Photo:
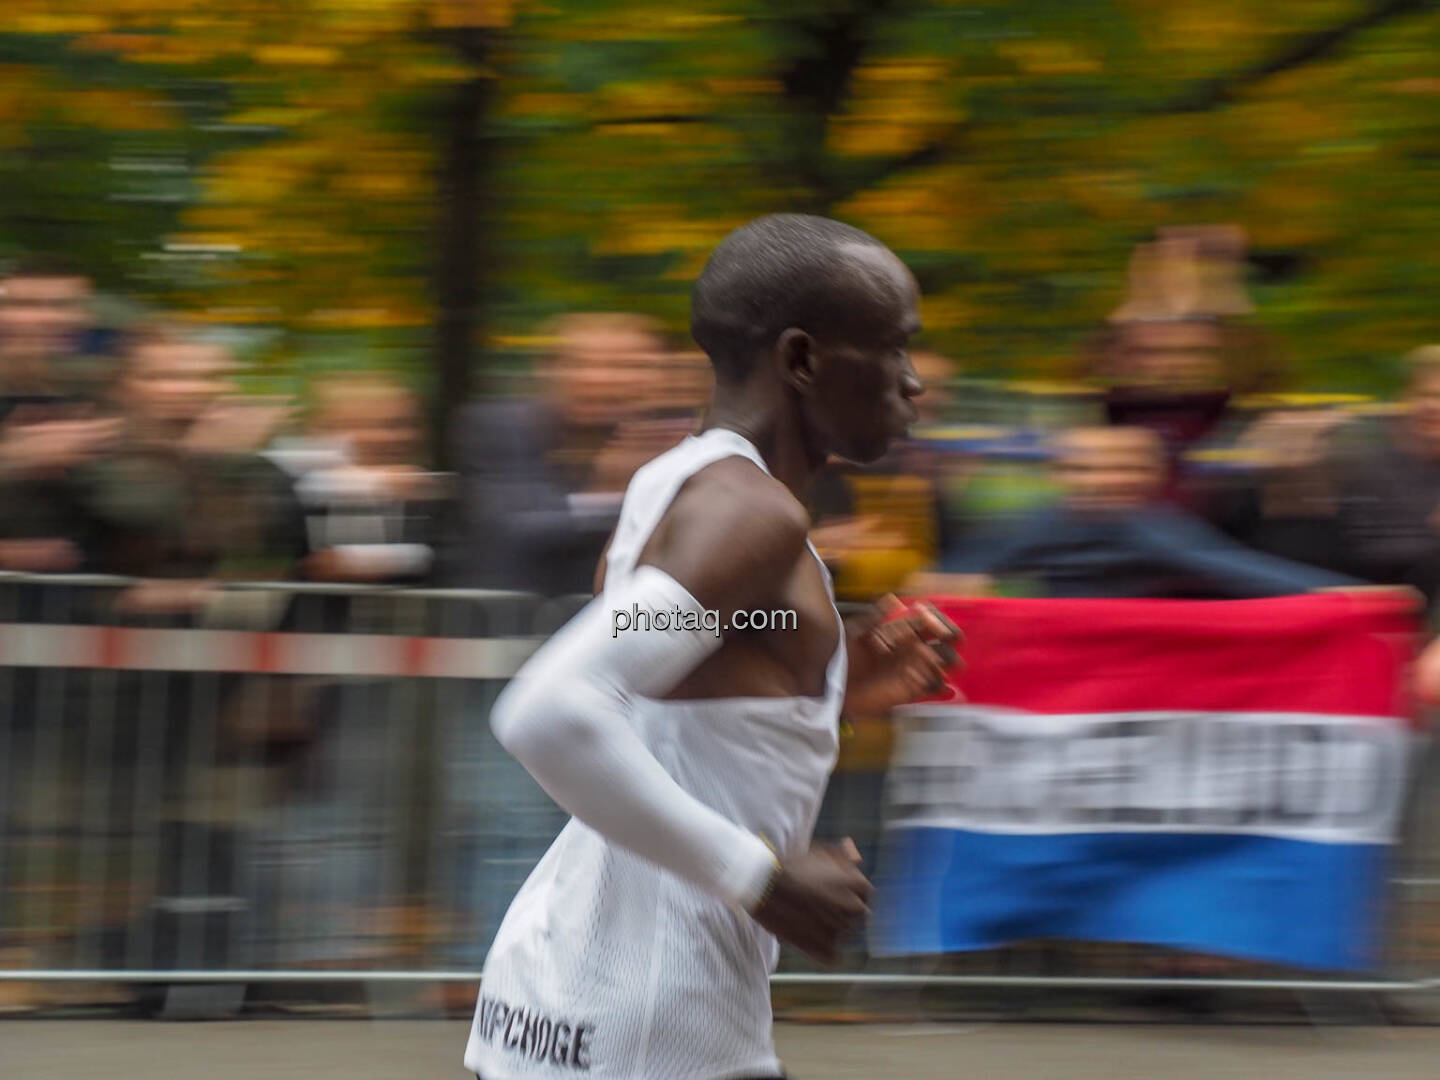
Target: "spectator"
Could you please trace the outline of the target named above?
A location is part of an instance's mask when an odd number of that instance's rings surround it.
[[[0,569],[43,573],[82,569],[85,523],[70,480],[74,470],[102,453],[119,432],[118,422],[96,411],[109,373],[104,360],[89,353],[93,331],[86,305],[91,291],[88,278],[56,262],[32,262],[14,270],[0,285],[0,495],[7,510],[0,522]]]
[[[598,506],[606,498],[616,507],[636,470],[695,431],[710,392],[711,368],[703,353],[654,353],[650,354],[650,363],[640,365],[631,380],[637,394],[596,456],[585,487]]]
[[[547,595],[589,593],[599,557],[616,521],[623,484],[643,460],[657,452],[647,431],[621,432],[622,421],[637,419],[639,410],[655,399],[652,379],[665,350],[657,327],[647,320],[626,315],[588,315],[566,318],[558,324],[554,352],[541,363],[535,393],[523,399],[482,401],[462,411],[454,434],[459,471],[460,527],[449,576],[459,585],[531,591]]]
[[[433,537],[441,485],[421,464],[419,406],[414,394],[394,379],[383,375],[349,375],[323,380],[316,388],[317,410],[312,438],[278,444],[267,456],[294,476],[296,492],[305,510],[309,553],[305,566],[306,576],[319,580],[362,582],[418,583],[428,579],[434,563]]]
[[[1246,236],[1234,226],[1190,226],[1161,229],[1154,242],[1137,246],[1130,264],[1130,291],[1124,303],[1112,314],[1100,351],[1098,372],[1106,386],[1104,406],[1108,424],[1147,427],[1161,437],[1166,454],[1165,499],[1190,511],[1214,518],[1212,494],[1187,467],[1187,453],[1220,436],[1232,419],[1231,404],[1237,394],[1272,390],[1284,377],[1283,367],[1266,337],[1246,322],[1254,307],[1245,291]]]
[[[1331,409],[1280,409],[1262,416],[1245,430],[1234,447],[1236,466],[1218,472],[1209,484],[1211,520],[1248,547],[1290,560],[1341,571],[1348,567],[1341,533],[1337,525],[1338,493],[1333,470],[1334,442],[1349,420],[1343,412]]]
[[[1353,574],[1374,583],[1411,585],[1421,591],[1433,613],[1440,590],[1440,346],[1432,345],[1415,350],[1407,359],[1407,382],[1403,396],[1404,412],[1372,428],[1358,427],[1338,454],[1333,469],[1337,486],[1339,533],[1346,565]]]
[[[948,554],[944,566],[949,573],[1020,576],[1037,578],[1045,595],[1060,597],[1104,597],[1240,598],[1279,595],[1350,584],[1344,577],[1246,549],[1193,516],[1160,502],[1165,473],[1163,449],[1154,433],[1140,428],[1081,428],[1063,435],[1057,447],[1056,474],[1064,495],[1060,503],[1023,519],[1015,528]]]
[[[1160,437],[1165,466],[1161,481],[1161,496],[1177,505],[1199,510],[1185,471],[1185,454],[1217,431],[1228,410],[1231,395],[1227,386],[1221,354],[1223,337],[1220,326],[1207,318],[1127,323],[1117,328],[1111,345],[1112,385],[1107,389],[1104,405],[1107,422],[1113,425],[1146,428]]]
[[[305,548],[298,507],[282,473],[258,454],[289,411],[282,403],[240,399],[232,394],[233,361],[224,347],[183,336],[174,328],[154,327],[135,340],[126,357],[115,397],[125,420],[123,435],[111,452],[87,465],[77,480],[92,531],[92,563],[105,571],[147,579],[124,596],[121,605],[136,615],[194,615],[212,598],[214,584],[221,578],[275,579],[289,576]]]
[[[18,405],[33,403],[94,403],[111,375],[109,360],[96,350],[101,338],[88,309],[92,288],[89,278],[58,260],[31,260],[13,269],[0,283],[0,422]]]

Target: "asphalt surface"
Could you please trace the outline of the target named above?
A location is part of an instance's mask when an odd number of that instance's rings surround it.
[[[1392,1080],[1432,1080],[1440,1075],[1440,1027],[1201,1026],[959,1023],[943,1025],[779,1025],[776,1040],[794,1080],[914,1080],[1013,1077],[1029,1080],[1225,1080],[1254,1077],[1266,1080]],[[334,1077],[349,1080],[465,1079],[461,1058],[468,1024],[454,1021],[342,1020],[243,1020],[219,1023],[170,1023],[157,1021],[0,1019],[0,1076],[7,1080],[55,1080],[93,1077],[108,1080],[292,1080]]]

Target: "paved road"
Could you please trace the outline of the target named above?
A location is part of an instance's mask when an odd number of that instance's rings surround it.
[[[1201,1027],[1007,1024],[910,1026],[784,1025],[777,1030],[780,1049],[796,1080],[958,1080],[1014,1077],[1026,1080],[1226,1080],[1255,1077],[1264,1080],[1423,1080],[1440,1075],[1440,1028]],[[6,1080],[117,1080],[313,1080],[323,1076],[354,1080],[466,1079],[459,1062],[467,1024],[441,1021],[274,1020],[209,1023],[0,1019],[0,1075]]]

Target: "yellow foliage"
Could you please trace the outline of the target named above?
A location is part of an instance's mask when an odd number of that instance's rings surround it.
[[[838,208],[840,215],[884,236],[887,241],[906,250],[923,251],[963,248],[970,219],[984,212],[984,193],[972,169],[965,166],[946,166],[925,171],[885,185],[863,191]]]
[[[117,23],[127,19],[135,21],[144,20],[151,25],[203,9],[207,6],[204,0],[95,0],[89,5],[93,8],[101,8]],[[43,4],[54,0],[38,0]]]
[[[632,123],[610,124],[607,129],[610,134],[619,137],[633,137],[668,140],[683,135],[682,126],[670,123],[661,123],[644,122],[640,123]]]
[[[214,42],[203,42],[188,38],[161,39],[150,46],[126,53],[126,59],[135,63],[165,65],[179,65],[205,63],[223,54],[226,50]]]
[[[1058,179],[1069,198],[1098,217],[1122,221],[1133,219],[1145,197],[1144,187],[1137,176],[1127,171],[1104,170],[1082,170],[1062,175]]]
[[[605,87],[601,94],[602,103],[600,107],[602,115],[611,115],[622,119],[627,116],[652,114],[687,115],[702,111],[705,106],[704,100],[690,88],[673,81],[648,81],[642,82],[618,83]]]
[[[37,12],[31,13],[13,14],[5,23],[6,32],[53,35],[98,33],[108,28],[107,20],[92,14],[70,14]]]
[[[335,191],[367,200],[387,200],[418,199],[424,197],[429,189],[429,163],[410,157],[399,157],[388,154],[380,158],[372,157],[360,167],[342,174],[335,184]],[[374,168],[375,163],[381,164],[384,168]]]
[[[1093,73],[1103,69],[1100,62],[1082,54],[1071,45],[1064,42],[1054,41],[1023,41],[1001,44],[996,52],[1010,59],[1025,73],[1036,75],[1056,75]]]
[[[1167,0],[1162,5],[1149,0],[1130,0],[1130,7],[1136,23],[1154,48],[1160,51],[1187,51],[1212,55],[1232,52],[1230,46],[1238,46],[1242,54],[1250,53],[1263,36],[1253,17],[1257,12],[1238,11],[1234,0]]]
[[[257,62],[278,66],[321,66],[332,65],[340,59],[339,51],[331,47],[297,44],[261,45],[255,49],[253,55]]]
[[[849,156],[870,156],[899,155],[915,150],[924,145],[928,138],[927,130],[888,122],[879,118],[867,120],[840,119],[831,126],[827,142],[831,152]]]
[[[649,255],[676,252],[706,255],[724,234],[743,223],[745,219],[742,215],[730,219],[698,220],[685,219],[685,207],[669,205],[630,206],[616,213],[607,221],[601,234],[594,244],[595,253],[607,255]]]
[[[938,88],[942,86],[949,65],[933,60],[889,60],[868,65],[857,71],[853,101],[848,113],[832,122],[827,139],[830,150],[843,155],[860,156],[900,155],[921,148],[941,131],[964,120],[964,112],[948,102]]]
[[[286,143],[262,147],[227,155],[215,163],[207,180],[210,197],[218,202],[259,204],[277,200],[304,181],[323,162],[335,152],[334,148],[314,143]]]
[[[1256,37],[1259,28],[1252,17],[1246,18],[1246,12],[1233,4],[1227,5],[1210,0],[1198,3],[1191,2],[1168,4],[1167,8],[1169,36],[1173,39],[1194,41],[1199,44],[1212,46],[1217,40],[1226,38],[1242,40]]]
[[[243,236],[256,228],[259,223],[259,215],[253,206],[204,202],[188,209],[184,216],[184,221],[195,230],[193,237],[187,235],[176,239],[200,243],[238,243],[234,237]],[[210,240],[209,236],[222,236],[222,239]]]
[[[708,226],[685,222],[668,222],[636,228],[609,237],[596,245],[597,252],[607,254],[622,254],[635,255],[658,254],[676,250],[701,250],[713,242],[713,234]]]
[[[560,336],[551,334],[496,334],[493,339],[495,345],[505,348],[528,349],[543,349],[552,348],[560,344],[563,340]]]
[[[319,14],[328,15],[328,21],[343,32],[369,36],[403,34],[413,26],[418,7],[417,0],[305,0]]]
[[[1248,208],[1251,216],[1248,223],[1252,231],[1252,239],[1256,246],[1272,246],[1280,248],[1320,243],[1330,239],[1342,218],[1337,213],[1336,196],[1333,192],[1302,183],[1282,176],[1276,176],[1268,185],[1253,192]]]
[[[166,45],[166,39],[159,36],[129,33],[94,33],[77,38],[69,44],[70,50],[78,52],[111,52],[129,55],[137,52],[158,51]]]
[[[1429,77],[1431,78],[1411,78],[1390,83],[1388,88],[1391,92],[1412,95],[1433,95],[1440,94],[1440,78]]]
[[[37,92],[39,82],[33,69],[16,65],[0,65],[0,119],[18,119],[24,115],[27,107]]]
[[[662,9],[634,7],[621,14],[619,10],[602,18],[570,18],[550,35],[552,40],[564,41],[670,40],[702,37],[720,26],[740,21],[742,16],[731,14],[676,11],[673,5]]]
[[[706,81],[707,89],[718,95],[779,95],[783,89],[779,80],[767,78],[739,78],[723,79],[717,78]]]
[[[224,119],[227,124],[239,126],[264,126],[287,127],[299,125],[323,115],[322,110],[301,108],[257,108],[234,114]]]
[[[423,313],[401,311],[378,307],[349,309],[341,308],[321,309],[309,312],[302,321],[305,325],[317,329],[346,330],[380,329],[424,324],[427,320]]]
[[[543,116],[570,115],[583,112],[587,105],[589,99],[582,95],[557,93],[522,93],[511,96],[506,103],[506,111],[515,116]]]
[[[386,73],[396,82],[409,85],[417,85],[431,83],[452,83],[465,81],[481,73],[474,68],[460,64],[430,61],[390,65]]]
[[[177,16],[173,21],[173,25],[176,30],[191,32],[198,31],[225,31],[230,29],[231,24],[225,19],[204,15],[190,15],[186,16]]]
[[[962,327],[971,321],[973,317],[971,306],[959,295],[943,295],[921,296],[920,309],[922,324],[927,332],[948,330]]]
[[[71,90],[66,93],[63,104],[72,122],[102,130],[124,130],[128,131],[165,130],[175,126],[172,112],[159,107],[156,100],[138,91]]]
[[[709,258],[709,248],[687,252],[668,272],[662,276],[668,281],[693,282],[700,274]]]
[[[672,8],[656,13],[652,17],[656,25],[669,30],[684,32],[709,30],[724,25],[740,21],[742,16],[734,14],[704,13],[677,11]]]
[[[949,63],[936,59],[921,59],[912,58],[903,60],[889,59],[862,66],[854,75],[857,85],[869,82],[929,84],[945,75],[949,69]]]
[[[1267,142],[1274,148],[1287,147],[1292,153],[1303,150],[1306,144],[1344,138],[1351,130],[1344,104],[1337,102],[1307,102],[1294,99],[1256,102],[1244,112],[1250,123],[1236,134],[1244,141],[1259,140],[1262,146]]]
[[[430,21],[433,26],[446,29],[469,28],[500,28],[510,25],[514,18],[515,0],[434,0],[430,13]]]

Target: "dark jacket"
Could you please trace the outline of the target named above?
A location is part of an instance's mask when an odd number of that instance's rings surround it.
[[[571,483],[549,460],[562,434],[560,417],[544,403],[526,398],[476,402],[460,412],[452,437],[457,468],[458,506],[445,575],[449,583],[464,587],[529,591],[551,596],[591,592],[598,560],[618,519],[619,502],[596,509],[571,498]]]
[[[1368,445],[1345,456],[1335,465],[1338,502],[1338,531],[1347,570],[1366,580],[1380,584],[1412,585],[1424,594],[1432,610],[1440,596],[1440,527],[1432,523],[1440,520],[1440,461],[1412,453],[1402,448],[1399,432],[1386,424],[1371,432]]]

